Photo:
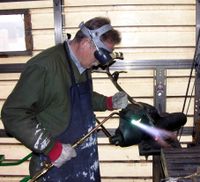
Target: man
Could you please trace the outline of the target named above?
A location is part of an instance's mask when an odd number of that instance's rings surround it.
[[[127,95],[122,92],[118,92],[112,97],[107,97],[92,91],[91,70],[91,66],[99,64],[107,64],[110,53],[114,50],[114,46],[120,43],[121,40],[119,32],[111,27],[109,18],[97,17],[80,24],[80,29],[76,34],[73,40],[69,40],[63,43],[48,49],[42,52],[28,61],[13,92],[8,97],[2,109],[2,118],[6,131],[15,137],[34,152],[30,164],[30,174],[32,176],[43,167],[45,160],[50,162],[55,166],[39,179],[42,181],[51,181],[88,182],[92,181],[99,182],[100,178],[96,134],[91,135],[84,143],[74,149],[71,145],[89,131],[95,126],[95,119],[93,111],[101,111],[125,108],[128,104]]]

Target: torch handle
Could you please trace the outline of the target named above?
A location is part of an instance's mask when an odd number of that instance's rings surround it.
[[[104,118],[104,120],[96,125],[95,127],[81,138],[73,144],[72,145],[73,148],[75,148],[79,145],[83,143],[86,139],[100,127],[109,119],[114,115],[119,115],[119,113],[118,112],[114,112],[112,113],[108,116],[109,117]],[[52,163],[45,163],[44,166],[44,168],[43,168],[32,177],[29,181],[30,182],[34,182],[48,171],[54,166]]]

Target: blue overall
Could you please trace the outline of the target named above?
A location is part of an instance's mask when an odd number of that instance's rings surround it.
[[[64,165],[59,168],[54,167],[51,169],[42,177],[42,181],[55,182],[65,182],[63,181],[72,182],[100,182],[100,177],[98,157],[97,140],[97,134],[95,133],[90,136],[90,137],[86,139],[84,143],[76,147],[77,156],[69,161],[67,161]],[[92,83],[91,79],[89,79],[87,74],[87,81],[80,83],[76,83],[71,63],[70,63],[72,85],[70,89],[71,97],[71,111],[72,111],[70,120],[69,125],[65,131],[59,136],[57,138],[61,143],[72,144],[78,140],[94,127],[95,127],[95,119],[92,107]]]

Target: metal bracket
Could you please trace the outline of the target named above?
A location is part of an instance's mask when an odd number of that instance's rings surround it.
[[[155,69],[154,90],[154,106],[158,109],[159,113],[165,112],[166,110],[166,70],[163,68],[159,68],[159,67]]]
[[[196,43],[196,47],[194,59],[195,59],[195,81],[194,85],[195,87],[194,104],[194,129],[193,138],[195,139],[195,143],[198,144],[200,144],[200,133],[199,129],[200,113],[200,42],[199,38],[200,34],[200,1],[198,0],[196,0]]]

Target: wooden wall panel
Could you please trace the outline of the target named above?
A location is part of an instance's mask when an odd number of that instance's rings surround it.
[[[6,176],[17,176],[21,175],[19,176],[24,176],[28,174],[28,162],[29,161],[25,162],[17,166],[10,166],[8,167],[0,166],[0,175],[5,177]]]
[[[140,6],[129,5],[125,6],[102,6],[97,8],[93,6],[84,7],[66,7],[65,16],[66,17],[65,22],[66,27],[76,27],[79,25],[80,21],[79,17],[81,17],[82,21],[85,21],[96,16],[104,16],[109,17],[112,21],[112,26],[126,26],[124,27],[133,26],[139,26],[137,27],[145,26],[152,27],[157,25],[162,26],[170,26],[174,25],[175,26],[188,25],[193,26],[195,22],[194,5],[188,6]]]
[[[32,9],[36,8],[39,9],[51,7],[53,6],[53,1],[51,0],[43,0],[39,1],[28,1],[16,2],[8,3],[4,2],[3,4],[1,1],[1,5],[0,10],[15,9],[32,8],[30,9],[34,8]]]
[[[179,76],[177,77],[183,76],[188,77],[190,75],[190,71],[192,70],[188,69],[177,69],[179,70],[175,69],[168,69],[167,72],[167,76],[170,77],[175,77]],[[194,75],[194,72],[193,73]]]
[[[106,16],[110,18],[114,27],[116,27],[122,34],[122,42],[118,48],[125,53],[124,55],[125,59],[130,60],[166,59],[172,59],[175,57],[178,59],[189,59],[193,56],[195,41],[195,1],[172,1],[156,1],[152,2],[136,1],[124,1],[126,2],[118,1],[95,1],[95,6],[93,1],[89,0],[83,4],[81,2],[65,1],[65,22],[66,32],[75,33],[72,29],[80,23],[80,16],[84,22],[85,21],[95,16]],[[156,47],[153,50],[152,47]]]
[[[139,153],[137,145],[129,147],[122,147],[110,145],[108,143],[105,145],[100,145],[99,148],[99,157],[101,161],[108,162],[112,160],[113,161],[122,161],[126,162],[142,160],[144,163],[145,159],[143,156],[139,156]],[[5,159],[13,160],[21,159],[23,158],[30,153],[32,152],[21,144],[17,144],[13,145],[12,143],[6,143],[8,144],[1,148],[1,154],[5,154]],[[100,142],[99,142],[100,144],[102,143]],[[17,152],[12,152],[15,151]]]
[[[133,70],[127,70],[127,73],[121,73],[118,80],[118,84],[131,96],[138,97],[153,97],[153,84],[154,86],[153,77],[153,70],[144,70],[146,71],[137,70],[131,71]],[[116,88],[111,81],[111,79],[110,81],[105,73],[95,73],[93,74],[94,82],[94,90],[100,93],[102,93],[106,95],[112,95],[117,92],[117,89]],[[109,86],[109,90],[104,88],[108,88]],[[148,89],[145,88],[149,87],[148,88]],[[101,85],[100,87],[98,86]]]
[[[0,81],[4,81],[15,80],[17,81],[19,79],[20,73],[0,73]]]
[[[121,80],[121,78],[118,82],[121,87],[125,90],[131,95],[136,96],[134,97],[140,96],[142,97],[149,96],[153,97],[153,79],[129,79]],[[106,95],[112,95],[117,92],[117,90],[114,86],[110,86],[110,82],[106,80],[96,80],[94,84],[94,90],[100,93],[102,93]],[[109,85],[109,90],[104,88],[108,88]],[[102,87],[99,87],[99,85],[102,85]],[[147,87],[148,87],[148,89],[144,89]]]
[[[126,48],[118,50],[121,51],[124,53],[124,57],[128,60],[144,60],[148,61],[153,60],[171,60],[175,58],[180,60],[181,59],[191,59],[192,56],[193,58],[194,50],[193,48],[189,48],[183,47],[179,48],[173,47],[174,48],[165,47],[164,49],[159,47],[153,47],[155,48],[149,47],[142,48],[140,47],[135,47],[132,49],[126,49]]]
[[[1,177],[1,182],[9,182],[7,181],[12,182],[18,182],[23,178],[21,177]]]
[[[167,104],[166,102],[167,111],[170,112],[181,112],[183,107],[184,99],[184,97],[177,98],[173,98],[174,97],[170,98],[167,98]],[[192,115],[194,111],[194,106],[192,105],[190,105],[189,109],[188,114]],[[187,99],[186,108],[188,105],[189,99],[188,101]],[[192,104],[193,102],[193,98],[191,102]]]
[[[140,160],[145,161],[145,157],[143,156],[139,156],[139,153],[137,145],[129,147],[124,147],[114,146],[107,144],[109,145],[100,145],[99,148],[99,157],[101,161],[107,161],[107,162],[111,160],[111,159],[117,161],[126,161],[124,162],[136,161]],[[150,159],[149,157],[148,159]]]
[[[46,8],[42,10],[40,9],[33,9],[32,8],[31,13],[32,29],[34,30],[41,29],[53,29],[54,27],[54,19],[52,7],[50,10],[50,8]]]
[[[123,162],[117,162],[112,164],[112,169],[110,163],[101,163],[100,170],[101,170],[101,174],[102,176],[111,177],[116,177],[114,176],[121,177],[127,177],[125,176],[132,177],[148,177],[152,175],[151,172],[151,170],[149,170],[151,167],[151,163],[145,163],[141,164],[139,168],[138,169],[138,164],[133,162],[131,163],[126,164]]]
[[[54,35],[53,31],[41,31],[41,33],[39,34],[33,34],[33,37],[34,45],[33,45],[35,50],[40,50],[40,51],[46,48],[52,47],[54,44]]]
[[[166,1],[160,0],[152,0],[152,1],[147,3],[146,1],[142,0],[133,0],[135,1],[129,0],[123,0],[125,1],[117,0],[112,0],[106,1],[108,0],[102,0],[100,1],[96,0],[95,3],[97,6],[104,5],[112,5],[110,4],[117,5],[149,5],[147,4],[156,5],[162,5],[171,4],[175,5],[177,4],[182,5],[195,4],[195,0],[164,0]],[[64,0],[65,4],[67,4],[69,6],[94,6],[94,0],[85,0],[84,3],[80,0],[72,1],[74,0]]]
[[[145,179],[143,180],[139,179],[135,178],[137,179],[127,178],[129,179],[125,178],[121,179],[122,178],[102,178],[102,180],[100,181],[105,182],[122,182],[123,179],[123,182],[142,182],[140,181],[150,182],[153,180],[149,179],[151,180]],[[1,182],[9,182],[7,181],[12,182],[18,182],[23,178],[17,177],[2,177],[1,180]]]
[[[0,129],[4,129],[4,128],[1,118],[0,121]]]
[[[13,89],[16,83],[16,81],[10,81],[8,82],[0,82],[0,98],[2,99],[6,99],[7,97]]]
[[[108,177],[118,178],[122,177],[126,177],[128,176],[129,178],[134,177],[142,178],[151,176],[151,171],[148,169],[151,168],[151,163],[145,163],[139,168],[138,163],[128,163],[120,162],[112,163],[112,169],[111,167],[111,163],[102,162],[100,166],[101,176]],[[7,167],[0,167],[0,172],[3,177],[3,175],[10,176],[22,176],[21,179],[24,176],[28,175],[28,162],[26,162],[18,166],[9,166],[9,170],[8,171]]]
[[[194,37],[195,39],[194,32],[194,28],[176,28],[169,30],[171,29],[165,28],[151,28],[151,32],[149,29],[145,28],[132,28],[134,29],[130,30],[127,28],[123,28],[119,29],[122,34],[122,41],[120,45],[117,47],[122,48],[128,47],[137,48],[141,48],[145,47],[150,48],[157,47],[165,49],[165,47],[184,47],[188,46],[189,47],[194,46]]]
[[[122,32],[122,36],[123,38],[121,44],[122,47],[171,47],[178,47],[178,46],[182,47],[189,46],[189,47],[194,45],[194,33],[193,35],[194,30],[188,30],[188,28],[185,30],[181,28],[173,29],[171,30],[167,28],[151,28],[151,32],[147,29],[143,28],[142,30],[136,28],[131,31],[127,29],[120,32]],[[158,37],[160,38],[158,40],[157,36]],[[170,38],[173,37],[173,39]]]
[[[123,176],[123,177],[127,175],[131,177],[138,176],[143,176],[143,172],[141,171],[136,170],[136,169],[142,167],[145,171],[149,171],[145,174],[145,176],[149,176],[151,175],[149,170],[148,169],[150,165],[151,167],[151,162],[145,162],[145,158],[138,155],[138,150],[137,146],[135,146],[124,148],[119,147],[115,146],[106,145],[99,145],[99,151],[100,163],[103,177],[104,176],[118,176],[116,177]],[[22,145],[20,144],[14,144],[13,146],[12,141],[9,145],[8,141],[5,146],[0,145],[0,152],[1,154],[5,154],[5,158],[7,159],[5,162],[9,159],[10,162],[18,160],[23,158],[30,153],[30,150],[29,150]],[[13,176],[18,175],[28,175],[28,162],[26,162],[22,165],[5,167],[0,167],[0,176],[7,175]],[[112,166],[114,163],[113,170],[107,171],[107,170],[111,164]],[[117,171],[115,166],[119,166],[118,170]],[[140,160],[144,162],[140,165]],[[100,144],[101,144],[101,141],[99,140]],[[129,172],[132,171],[131,173]]]
[[[10,144],[9,144],[5,145],[6,146],[0,148],[0,152],[1,154],[5,154],[5,159],[14,160],[12,161],[16,160],[21,159],[28,155],[30,152],[31,154],[31,151],[23,146],[24,145],[18,144],[14,145]]]
[[[188,81],[188,78],[181,78],[175,77],[177,78],[168,78],[167,81],[167,95],[172,96],[179,96],[177,95],[181,96],[180,95],[184,96],[185,95]],[[191,80],[191,85],[194,85],[194,79]],[[189,92],[190,94],[192,90],[192,86],[191,88],[190,86]]]
[[[142,179],[144,180],[135,178],[134,179],[132,178],[104,178],[103,176],[102,181],[103,182],[122,182],[123,179],[123,182],[144,182],[142,181],[146,182],[150,182],[153,180],[149,179]]]
[[[162,1],[152,2],[149,4],[143,1],[133,2],[125,1],[127,2],[118,1],[114,3],[109,1],[104,2],[98,1],[88,1],[83,4],[82,1],[75,2],[71,1],[65,1],[65,25],[67,32],[74,34],[77,27],[80,22],[80,18],[85,21],[91,17],[102,15],[110,17],[114,26],[122,32],[122,42],[119,47],[125,54],[125,58],[129,60],[136,59],[164,59],[168,58],[171,59],[175,57],[183,59],[188,59],[192,57],[194,50],[190,48],[194,46],[195,34],[195,5],[194,1],[188,3],[179,1],[171,3],[170,1],[160,2]],[[46,1],[42,4],[43,1],[37,1],[37,3],[30,2],[16,3],[1,3],[1,9],[12,9],[12,7],[18,7],[30,8],[32,21],[33,35],[35,35],[35,31],[39,30],[40,34],[34,37],[34,50],[42,50],[53,45],[54,45],[54,33],[50,34],[46,32],[40,31],[45,29],[53,30],[54,26],[52,3],[51,1]],[[25,60],[21,57],[18,62],[26,62],[29,57]],[[6,60],[12,63],[10,58]],[[156,47],[153,50],[152,47]],[[74,30],[70,28],[75,28]]]

